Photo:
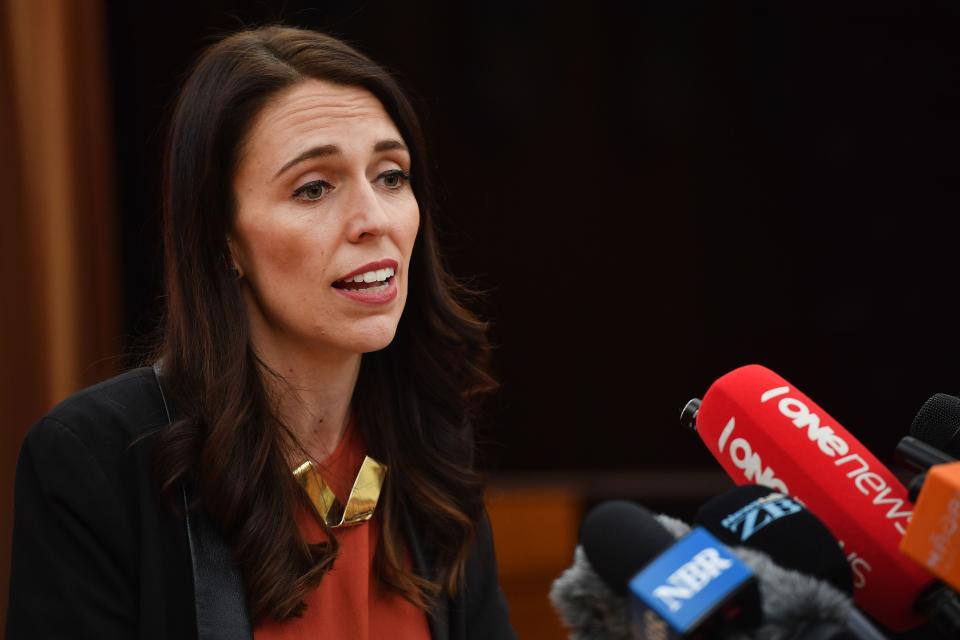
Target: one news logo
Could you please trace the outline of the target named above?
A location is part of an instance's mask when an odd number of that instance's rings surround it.
[[[772,493],[748,504],[737,511],[725,517],[720,523],[723,527],[739,537],[740,541],[746,541],[758,531],[783,517],[801,512],[804,508],[800,503],[793,499],[778,493]]]
[[[666,583],[656,587],[652,595],[657,598],[673,612],[679,611],[685,603],[702,591],[710,582],[719,577],[722,573],[733,565],[731,560],[720,555],[719,549],[708,547],[696,554],[693,558],[678,569],[667,578]]]

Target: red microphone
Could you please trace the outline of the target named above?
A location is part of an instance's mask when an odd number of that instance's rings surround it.
[[[854,576],[855,599],[859,606],[892,631],[903,632],[924,622],[924,617],[913,607],[919,596],[934,580],[930,574],[899,552],[899,544],[911,519],[912,507],[905,488],[885,466],[829,415],[779,375],[759,365],[745,365],[714,381],[701,402],[692,400],[684,410],[684,421],[696,431],[736,484],[759,484],[795,497],[820,518],[843,547]]]

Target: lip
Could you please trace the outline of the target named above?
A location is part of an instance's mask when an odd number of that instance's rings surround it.
[[[369,263],[335,279],[335,283],[369,271],[374,271],[379,269],[392,268],[394,271],[395,276],[398,268],[398,261],[391,259],[383,259]]]
[[[372,292],[363,289],[357,290],[340,289],[335,287],[331,287],[337,294],[354,301],[361,303],[373,305],[379,305],[392,302],[398,296],[398,288],[395,276],[389,279],[386,289],[376,292]]]
[[[376,305],[386,304],[393,301],[398,295],[397,277],[398,273],[398,261],[391,259],[382,259],[362,266],[338,278],[335,282],[339,282],[370,271],[374,271],[379,269],[392,268],[395,275],[389,279],[386,289],[376,292],[362,289],[354,290],[340,288],[330,285],[337,293],[347,299],[365,304]]]

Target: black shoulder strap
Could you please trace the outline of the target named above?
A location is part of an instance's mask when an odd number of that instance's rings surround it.
[[[194,583],[196,624],[199,640],[252,640],[252,633],[242,579],[233,561],[231,552],[217,530],[209,522],[200,510],[190,513],[187,489],[183,487],[185,523],[189,543]],[[157,362],[153,367],[168,421],[172,420],[160,380],[160,366]]]

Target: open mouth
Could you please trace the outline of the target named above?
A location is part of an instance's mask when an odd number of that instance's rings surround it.
[[[389,287],[391,282],[395,276],[394,268],[390,267],[370,271],[354,276],[349,279],[334,282],[332,286],[335,288],[351,291],[365,291],[369,292],[382,291]]]

